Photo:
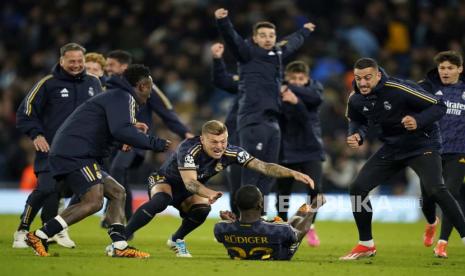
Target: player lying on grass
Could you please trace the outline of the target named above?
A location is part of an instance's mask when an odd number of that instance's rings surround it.
[[[202,128],[202,136],[184,140],[178,147],[175,153],[168,158],[160,168],[149,177],[149,188],[150,200],[144,204],[136,211],[126,227],[126,237],[131,237],[133,233],[151,221],[156,215],[164,210],[169,205],[178,209],[183,220],[181,226],[168,240],[167,245],[175,251],[177,257],[192,257],[185,245],[184,237],[202,224],[207,217],[211,209],[210,205],[222,196],[222,192],[214,191],[204,185],[209,179],[232,164],[237,164],[249,169],[255,170],[263,174],[273,177],[291,177],[313,188],[314,182],[309,176],[273,163],[267,163],[254,158],[242,148],[227,144],[228,134],[226,126],[221,122],[213,120],[205,123]]]
[[[220,216],[223,220],[215,225],[214,230],[215,237],[219,243],[223,243],[231,259],[268,260],[290,260],[297,250],[303,238],[309,230],[318,208],[322,206],[325,202],[324,196],[321,194],[314,198],[311,206],[307,204],[303,204],[299,209],[294,216],[290,218],[288,223],[280,221],[274,222],[269,222],[263,221],[260,217],[264,207],[263,197],[260,191],[254,186],[247,185],[240,188],[236,195],[235,202],[241,215],[237,220],[233,212],[227,211],[220,212]]]

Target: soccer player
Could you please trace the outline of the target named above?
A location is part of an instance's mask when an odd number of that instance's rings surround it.
[[[110,224],[109,235],[113,242],[109,254],[116,257],[145,258],[151,255],[129,246],[124,235],[124,188],[111,178],[101,168],[101,160],[109,155],[110,148],[116,142],[158,152],[166,150],[169,145],[170,141],[146,135],[147,125],[137,122],[135,117],[137,105],[145,103],[150,95],[153,84],[149,69],[142,65],[135,64],[128,67],[123,76],[111,78],[108,83],[109,87],[107,91],[91,99],[76,109],[60,127],[52,144],[49,159],[50,168],[53,176],[59,181],[63,181],[79,198],[79,202],[67,207],[61,214],[50,220],[41,228],[26,235],[28,245],[32,247],[38,256],[49,256],[46,240],[50,237],[102,209],[105,181],[105,193],[110,189],[117,189],[117,197],[110,198],[107,213],[107,218]]]
[[[35,216],[43,206],[41,216],[43,224],[57,215],[59,206],[60,192],[57,186],[57,182],[52,177],[48,163],[48,157],[50,146],[54,139],[57,130],[69,115],[81,104],[93,96],[101,92],[102,88],[97,78],[86,74],[84,63],[84,55],[86,51],[81,45],[74,43],[69,43],[60,48],[60,58],[59,63],[55,65],[51,73],[36,83],[18,108],[16,126],[33,141],[36,151],[34,166],[34,171],[38,179],[37,187],[28,196],[18,229],[14,234],[13,248],[27,248],[25,237]],[[63,247],[74,248],[76,244],[69,237],[66,229],[54,236],[50,237]]]
[[[302,61],[293,61],[286,66],[285,73],[285,80],[286,84],[282,86],[282,113],[280,124],[282,134],[281,145],[280,164],[311,176],[315,183],[315,189],[307,189],[307,192],[310,197],[310,203],[322,190],[321,186],[322,168],[322,161],[324,161],[324,155],[321,134],[321,127],[319,117],[319,110],[323,100],[322,94],[323,90],[322,84],[310,78],[310,71],[308,65]],[[293,180],[288,178],[277,179],[277,201],[276,205],[279,215],[283,220],[287,221],[287,208],[286,204],[292,189]],[[313,223],[307,235],[307,243],[311,246],[319,246],[320,241]],[[316,212],[312,219],[316,220]]]
[[[463,73],[463,59],[461,55],[454,51],[445,51],[437,54],[434,59],[437,67],[429,72],[424,81],[419,83],[425,90],[435,95],[445,101],[447,108],[446,114],[439,122],[443,145],[442,158],[443,176],[446,186],[457,201],[461,207],[462,212],[465,213],[465,185],[464,183],[465,173],[465,76]],[[430,247],[434,242],[434,236],[438,220],[435,213],[436,207],[433,197],[423,197],[423,201],[422,209],[428,222],[425,228],[424,239],[424,245]],[[448,240],[453,228],[452,223],[445,215],[442,220],[440,237],[434,250],[435,257],[447,258],[447,248]]]
[[[267,162],[278,163],[281,138],[281,133],[278,122],[281,112],[280,107],[282,103],[280,95],[280,89],[283,78],[283,61],[298,49],[315,28],[315,24],[307,23],[301,29],[290,35],[284,40],[276,44],[276,32],[274,24],[267,22],[259,22],[254,25],[252,41],[245,41],[235,30],[228,16],[228,11],[222,8],[215,11],[215,17],[217,21],[219,30],[229,48],[238,62],[240,99],[238,108],[237,127],[239,138],[240,146],[258,158]],[[269,194],[273,181],[271,177],[249,170],[242,170],[241,180],[243,185],[256,185],[265,196]]]
[[[183,139],[193,137],[189,129],[183,124],[178,116],[175,112],[172,105],[169,100],[158,87],[154,83],[150,97],[145,104],[141,105],[136,115],[137,121],[145,123],[150,129],[152,126],[152,112],[156,113],[162,120],[169,129]],[[131,169],[135,169],[142,165],[145,157],[145,150],[137,148],[132,148],[132,150],[126,152],[121,150],[117,152],[111,163],[110,170],[110,174],[121,184],[125,187],[126,192],[125,215],[127,220],[129,220],[133,212],[132,204],[133,198],[130,184],[127,179],[127,172]],[[127,68],[132,62],[132,57],[130,53],[122,50],[114,50],[108,53],[107,57],[105,70],[109,76],[121,76]],[[107,227],[108,225],[104,216],[102,222],[102,226]]]
[[[422,187],[427,197],[431,196],[458,231],[465,244],[465,219],[457,203],[442,181],[441,157],[439,153],[441,148],[439,128],[437,122],[446,112],[446,106],[443,101],[425,91],[414,83],[390,77],[380,68],[375,60],[368,58],[360,58],[354,65],[355,82],[353,86],[354,90],[348,99],[347,117],[349,121],[349,130],[347,142],[350,148],[356,149],[360,147],[364,140],[368,126],[379,126],[380,131],[379,138],[384,144],[364,165],[355,180],[350,186],[353,213],[359,234],[359,243],[346,255],[339,259],[344,260],[353,260],[376,255],[376,249],[372,234],[372,209],[368,194],[371,190],[400,170],[408,166],[412,168],[420,178]]]
[[[302,239],[309,230],[314,216],[317,209],[324,204],[324,197],[320,194],[313,199],[311,206],[307,204],[303,204],[299,209],[294,216],[289,219],[289,223],[277,222],[269,222],[263,221],[260,217],[263,210],[263,196],[256,186],[248,185],[240,188],[236,195],[236,203],[240,212],[240,216],[237,220],[234,214],[228,211],[220,212],[220,216],[223,220],[215,225],[214,229],[214,233],[216,240],[224,245],[231,259],[266,260],[290,260],[296,252]]]
[[[130,237],[136,231],[151,221],[157,214],[161,212],[169,205],[178,209],[183,220],[181,226],[167,241],[167,245],[175,251],[177,257],[192,257],[187,248],[184,240],[185,236],[201,225],[207,217],[211,209],[210,205],[222,196],[222,192],[214,191],[204,185],[209,179],[232,164],[238,164],[245,168],[254,170],[272,177],[289,177],[308,185],[313,188],[313,181],[309,176],[276,164],[263,162],[255,158],[242,148],[228,144],[228,131],[224,124],[215,120],[204,123],[201,136],[184,140],[170,157],[163,164],[158,171],[153,173],[149,178],[149,192],[150,200],[138,208],[126,227],[126,236]]]

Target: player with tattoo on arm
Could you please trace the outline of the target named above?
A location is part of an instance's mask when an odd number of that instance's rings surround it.
[[[126,237],[131,237],[133,233],[147,224],[159,213],[166,209],[170,205],[178,209],[183,220],[181,226],[167,241],[167,245],[176,252],[176,257],[192,257],[186,247],[184,239],[188,234],[204,223],[211,209],[210,205],[223,195],[221,192],[210,189],[204,185],[209,179],[232,164],[238,164],[245,168],[251,169],[268,176],[278,178],[289,177],[308,185],[313,188],[314,182],[309,176],[273,163],[266,163],[255,158],[242,148],[228,144],[228,131],[224,124],[215,120],[204,123],[201,136],[184,140],[158,171],[154,172],[149,178],[149,192],[150,200],[142,205],[134,214],[126,227]]]

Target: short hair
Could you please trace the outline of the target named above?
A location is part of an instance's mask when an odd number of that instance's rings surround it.
[[[250,185],[245,185],[240,188],[236,193],[235,198],[235,203],[237,207],[240,211],[243,211],[253,209],[258,207],[259,202],[261,202],[262,197],[263,197],[261,192],[260,191],[256,186]]]
[[[452,64],[457,65],[455,66],[459,67],[463,65],[463,59],[461,54],[455,51],[442,51],[444,52],[439,52],[434,58],[434,62],[438,65],[443,62],[448,61]]]
[[[266,21],[261,21],[254,24],[253,29],[253,35],[256,35],[258,30],[258,29],[263,28],[268,28],[276,30],[276,28],[274,24],[270,22]]]
[[[210,120],[203,124],[202,129],[202,134],[207,134],[205,133],[216,135],[220,135],[226,132],[227,132],[227,128],[225,124],[217,120]]]
[[[141,64],[132,64],[134,65],[129,65],[127,69],[124,71],[123,75],[126,80],[131,84],[131,86],[135,87],[139,81],[145,78],[149,78],[150,76],[150,69],[147,67]]]
[[[86,53],[86,49],[82,46],[79,44],[72,42],[73,43],[68,43],[61,47],[60,50],[60,54],[62,57],[67,53],[65,52],[72,51],[82,51],[84,55]]]
[[[354,69],[362,69],[369,68],[371,67],[376,69],[377,70],[378,70],[378,66],[377,62],[373,59],[372,58],[368,58],[364,57],[366,58],[361,58],[356,61],[354,65]]]
[[[128,64],[128,65],[132,63],[132,56],[129,52],[122,50],[114,50],[108,53],[107,58],[111,58],[117,60],[119,63],[124,64]]]
[[[286,66],[285,71],[287,73],[303,73],[307,75],[309,75],[310,72],[309,67],[305,62],[297,60],[290,63]]]
[[[100,64],[102,68],[104,68],[106,63],[106,61],[103,55],[95,52],[91,52],[86,54],[85,55],[85,62],[94,62]]]

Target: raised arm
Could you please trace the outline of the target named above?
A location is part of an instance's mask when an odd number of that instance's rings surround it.
[[[236,31],[228,16],[228,11],[222,8],[215,11],[215,16],[219,30],[227,45],[237,60],[242,62],[250,60],[250,48],[244,40]]]
[[[223,60],[224,45],[220,43],[216,43],[211,46],[211,50],[213,58],[213,69],[212,76],[213,84],[217,87],[229,93],[236,94],[238,91],[238,79],[234,75],[227,72],[226,66]]]
[[[305,24],[302,28],[288,36],[284,39],[281,41],[277,43],[277,46],[281,47],[283,51],[282,57],[285,59],[291,55],[300,48],[303,44],[306,38],[308,38],[313,31],[314,31],[316,27],[312,22],[311,24],[310,22]]]

